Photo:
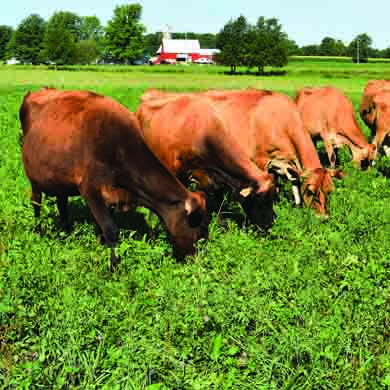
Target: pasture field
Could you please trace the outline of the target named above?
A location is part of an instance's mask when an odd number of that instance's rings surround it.
[[[35,225],[30,198],[30,185],[24,174],[20,155],[18,110],[25,93],[45,85],[69,89],[88,89],[111,96],[132,110],[136,109],[141,93],[149,87],[186,91],[214,88],[267,88],[293,95],[298,87],[331,84],[345,91],[357,109],[364,86],[369,78],[386,78],[390,73],[390,64],[368,64],[356,66],[331,62],[317,64],[313,62],[291,63],[285,76],[256,77],[251,75],[230,76],[216,73],[218,68],[187,67],[183,73],[168,67],[97,69],[67,71],[0,66],[0,389],[7,389],[388,389],[390,384],[390,182],[378,169],[386,173],[390,164],[383,158],[374,169],[362,172],[352,167],[347,151],[340,151],[340,160],[347,174],[345,179],[335,182],[335,191],[331,198],[331,217],[323,224],[307,209],[293,207],[290,194],[286,191],[275,208],[278,217],[268,236],[247,225],[238,206],[227,201],[221,209],[228,222],[222,226],[213,218],[208,242],[199,242],[197,254],[181,264],[174,259],[164,231],[156,217],[144,209],[116,216],[121,235],[119,251],[122,256],[119,272],[109,273],[109,250],[96,241],[96,223],[81,198],[73,198],[69,205],[73,229],[69,236],[62,232],[53,199],[45,198],[42,219],[46,234],[41,238],[33,230]]]

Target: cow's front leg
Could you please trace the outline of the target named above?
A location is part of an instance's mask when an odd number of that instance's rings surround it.
[[[293,183],[292,186],[293,195],[294,195],[295,204],[298,206],[301,204],[301,199],[300,190],[298,185]]]
[[[103,233],[106,243],[111,249],[111,259],[110,268],[111,272],[115,271],[120,261],[119,256],[116,255],[115,250],[119,236],[119,232],[117,227],[114,222],[110,212],[106,206],[101,194],[94,190],[90,190],[83,194],[84,197],[91,211]]]
[[[335,168],[336,162],[336,154],[335,154],[333,146],[330,140],[324,140],[325,149],[326,149],[331,166],[331,168]]]

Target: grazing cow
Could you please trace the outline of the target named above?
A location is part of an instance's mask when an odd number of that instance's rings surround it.
[[[292,181],[295,200],[297,204],[301,203],[302,197],[305,204],[315,210],[317,215],[328,216],[328,196],[333,190],[332,176],[339,178],[343,177],[341,171],[334,169],[326,169],[322,167],[316,150],[309,134],[305,131],[299,111],[293,101],[285,95],[265,90],[247,89],[249,90],[213,91],[191,94],[185,94],[171,93],[154,90],[148,90],[142,98],[150,102],[159,100],[163,98],[174,100],[181,96],[189,96],[206,97],[210,100],[210,104],[217,109],[230,133],[260,169],[266,170],[277,175],[286,177]]]
[[[352,104],[346,96],[338,89],[330,86],[314,88],[306,87],[300,90],[295,97],[295,101],[301,113],[304,126],[311,136],[313,140],[320,138],[324,141],[325,146],[332,169],[335,167],[336,159],[334,149],[346,144],[350,149],[352,153],[352,158],[360,167],[363,162],[371,163],[375,156],[376,146],[368,143],[364,135],[357,122]]]
[[[374,137],[372,143],[376,146],[378,151],[382,147],[387,157],[390,157],[390,137],[388,137],[390,133],[390,80],[370,80],[367,84],[364,90],[360,106],[360,114],[362,119],[370,129],[372,134]]]
[[[176,176],[183,183],[188,184],[190,178],[195,179],[200,184],[200,188],[208,192],[212,189],[217,192],[227,185],[231,188],[251,221],[263,228],[268,228],[273,222],[273,196],[275,188],[272,175],[258,168],[230,134],[217,110],[210,103],[209,99],[201,96],[180,94],[169,96],[158,95],[154,96],[147,93],[141,98],[142,102],[136,113],[141,125],[145,141],[150,148]]]
[[[32,185],[32,199],[35,217],[39,218],[42,193],[57,197],[57,204],[62,222],[67,226],[67,197],[80,195],[85,199],[102,232],[107,243],[111,248],[111,269],[114,270],[119,260],[115,253],[118,236],[118,230],[108,209],[110,205],[118,205],[121,210],[127,210],[131,202],[135,202],[156,212],[161,218],[176,245],[177,254],[182,255],[193,253],[195,241],[206,234],[205,223],[205,194],[201,192],[190,193],[158,159],[146,145],[142,137],[138,121],[133,113],[112,99],[91,92],[81,91],[60,91],[49,89],[44,89],[35,93],[28,93],[24,98],[20,111],[20,118],[24,136],[22,154],[25,171]]]

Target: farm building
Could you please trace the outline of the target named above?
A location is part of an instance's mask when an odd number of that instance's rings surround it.
[[[200,45],[198,40],[190,40],[168,39],[162,39],[162,42],[157,52],[155,63],[168,62],[194,62],[202,58],[212,61],[215,54],[220,51],[217,49],[201,49]]]

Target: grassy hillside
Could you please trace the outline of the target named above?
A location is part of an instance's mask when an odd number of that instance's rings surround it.
[[[378,74],[388,74],[388,65],[366,64],[367,72],[357,75],[347,66],[329,65],[350,77],[325,77],[323,65],[303,64],[290,65],[286,77],[230,76],[188,69],[184,74],[145,72],[139,68],[130,72],[53,71],[42,69],[2,67],[0,73],[0,388],[7,389],[298,389],[385,389],[390,387],[390,188],[388,179],[375,169],[365,172],[356,171],[348,161],[348,153],[341,153],[341,160],[348,174],[344,180],[335,183],[336,190],[331,199],[331,218],[323,224],[308,209],[294,208],[287,192],[276,206],[277,219],[270,234],[265,236],[246,224],[239,223],[240,209],[235,204],[224,204],[223,212],[229,223],[225,228],[212,221],[209,242],[200,242],[197,255],[180,264],[174,259],[164,231],[157,218],[144,209],[128,214],[115,216],[121,231],[120,250],[122,261],[119,272],[113,275],[108,272],[109,250],[96,242],[96,224],[81,198],[73,198],[69,209],[74,231],[68,236],[62,232],[53,199],[45,199],[42,219],[47,234],[42,238],[35,234],[33,212],[29,199],[30,187],[24,174],[20,156],[18,110],[25,91],[45,85],[93,90],[113,97],[132,110],[136,109],[141,94],[148,86],[183,91],[213,88],[269,88],[293,95],[296,89],[305,85],[334,85],[345,90],[357,109],[366,80]],[[312,74],[302,73],[302,69],[312,69]],[[378,165],[383,168],[388,162],[384,160]]]

